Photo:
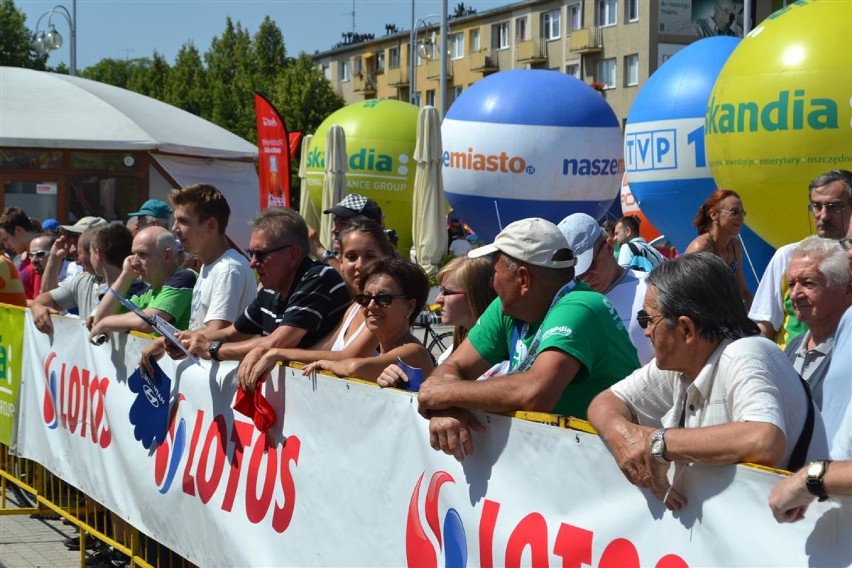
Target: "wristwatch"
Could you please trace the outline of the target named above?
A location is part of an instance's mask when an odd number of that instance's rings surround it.
[[[818,501],[822,502],[829,498],[827,494],[826,495],[823,479],[827,470],[828,465],[830,461],[823,460],[821,461],[815,461],[809,464],[806,471],[806,489],[812,494],[818,497]]]
[[[218,355],[219,350],[223,343],[221,340],[217,340],[210,343],[208,347],[208,352],[212,360],[217,361],[221,361]]]
[[[650,445],[650,452],[652,457],[657,461],[661,463],[667,463],[671,460],[665,458],[666,445],[664,440],[664,436],[667,429],[665,428],[660,428],[653,434]]]

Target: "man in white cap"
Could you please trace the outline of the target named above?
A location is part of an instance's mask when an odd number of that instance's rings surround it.
[[[607,241],[607,236],[595,219],[585,213],[576,213],[566,217],[557,226],[565,236],[576,258],[575,277],[581,280],[594,290],[605,295],[616,310],[633,344],[636,348],[640,362],[643,366],[654,358],[653,347],[634,316],[642,307],[646,289],[645,279],[648,273],[634,270],[620,266],[615,258],[612,245]]]
[[[585,418],[587,406],[594,396],[639,367],[639,361],[621,320],[607,299],[574,278],[574,258],[567,241],[556,225],[543,219],[533,218],[515,222],[506,227],[491,244],[472,251],[471,256],[493,255],[494,272],[493,283],[498,296],[481,317],[466,339],[420,388],[419,407],[421,414],[430,419],[430,442],[432,447],[453,455],[459,460],[473,452],[471,430],[481,430],[482,426],[467,408],[491,412],[540,411]],[[510,374],[485,381],[474,381],[495,363],[510,361]]]

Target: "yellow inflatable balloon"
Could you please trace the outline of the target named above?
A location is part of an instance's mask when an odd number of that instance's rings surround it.
[[[761,237],[775,247],[798,240],[813,232],[811,217],[807,209],[809,182],[823,172],[835,169],[852,169],[852,45],[849,32],[852,27],[852,2],[845,0],[800,0],[770,16],[749,34],[734,51],[721,71],[710,97],[705,123],[705,139],[708,161],[718,186],[738,190],[749,213],[749,226]]]

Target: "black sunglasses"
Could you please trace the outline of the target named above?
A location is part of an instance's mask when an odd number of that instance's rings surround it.
[[[636,318],[637,322],[642,329],[646,329],[650,323],[654,323],[654,318],[661,318],[665,317],[661,314],[654,316],[649,315],[644,309],[637,311]]]
[[[364,307],[368,307],[371,301],[375,300],[378,305],[384,307],[390,306],[394,299],[399,298],[407,298],[407,296],[403,294],[399,294],[395,295],[387,293],[383,293],[372,295],[360,293],[355,296],[355,301],[360,305]]]
[[[293,244],[289,244],[274,248],[264,249],[246,249],[246,252],[251,260],[253,256],[257,261],[260,264],[264,263],[267,257],[271,254],[288,248],[294,246]]]

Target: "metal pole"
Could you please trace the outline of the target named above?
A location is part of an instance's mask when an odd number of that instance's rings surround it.
[[[72,18],[70,24],[71,32],[70,55],[70,76],[77,76],[76,57],[76,46],[77,40],[76,33],[77,23],[76,0],[72,0]]]
[[[416,38],[415,0],[411,0],[411,28],[410,37],[409,58],[410,62],[409,77],[409,102],[413,104],[415,103],[416,62],[415,44]]]
[[[751,0],[745,0],[744,4],[743,21],[743,36],[745,37],[751,30]]]
[[[441,23],[440,56],[440,78],[439,82],[440,94],[440,102],[441,120],[445,116],[448,108],[447,99],[447,61],[448,7],[448,0],[443,0],[441,8]]]

